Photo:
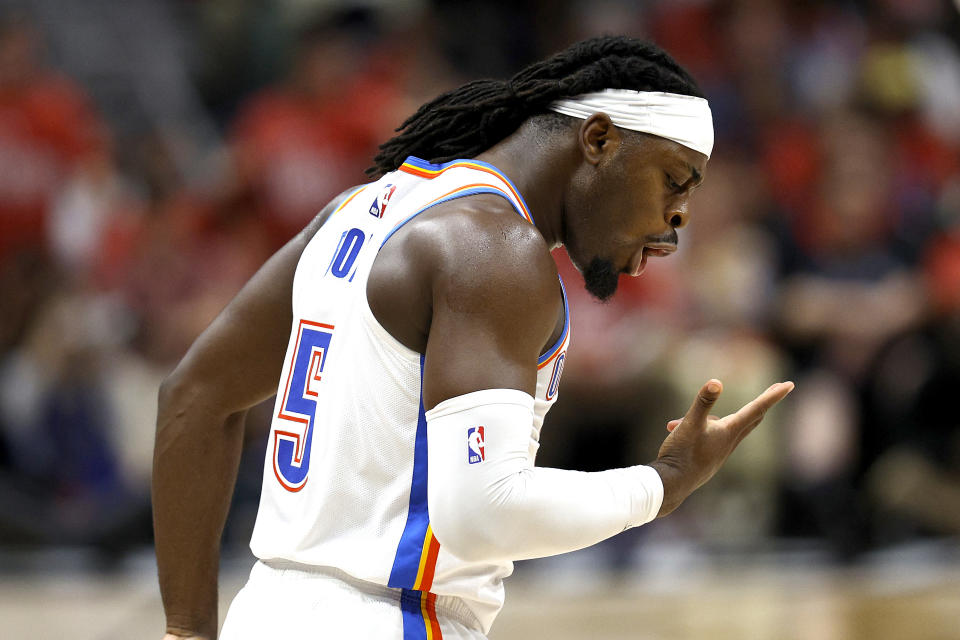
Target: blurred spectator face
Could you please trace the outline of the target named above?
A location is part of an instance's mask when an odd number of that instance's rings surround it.
[[[694,245],[707,245],[715,241],[716,236],[735,226],[755,222],[765,211],[768,195],[765,189],[763,175],[754,165],[740,158],[722,155],[722,151],[712,157],[710,163],[710,178],[691,198],[696,217],[691,219],[693,223],[686,231]],[[742,187],[750,184],[750,188]]]
[[[743,101],[755,118],[761,121],[777,117],[787,110],[784,104],[783,80],[780,70],[784,65],[790,40],[779,3],[763,0],[749,0],[734,3],[727,24],[725,48],[730,52],[729,57]]]
[[[938,20],[943,18],[943,3],[937,0],[882,0],[879,4],[883,6],[891,19],[903,23],[916,27],[935,27]]]
[[[293,81],[296,88],[311,97],[323,97],[343,92],[350,83],[352,74],[356,72],[357,61],[363,58],[356,41],[347,36],[330,33],[322,37],[314,37],[302,45],[294,63],[293,74]]]
[[[18,18],[0,21],[0,261],[13,252],[43,250],[48,204],[74,170],[100,143],[101,127],[82,90],[58,73],[42,69],[38,56],[39,40],[37,33],[30,24]]]
[[[886,141],[876,124],[862,118],[852,116],[836,118],[824,131],[824,160],[818,196],[820,201],[813,214],[814,232],[817,240],[813,246],[824,251],[838,250],[854,251],[874,245],[882,239],[888,229],[887,221],[888,203],[890,196],[890,168],[888,158],[890,151]]]
[[[785,54],[789,39],[780,3],[767,0],[748,0],[735,3],[729,23],[729,37],[732,56],[739,68],[769,70]]]
[[[773,250],[769,240],[755,224],[766,210],[766,201],[761,176],[754,166],[738,158],[725,157],[721,154],[711,158],[710,179],[692,197],[695,215],[689,228],[683,232],[685,246],[689,234],[690,251],[684,250],[681,257],[685,274],[681,279],[695,296],[696,306],[711,325],[720,323],[730,326],[748,325],[763,318],[768,299],[757,293],[767,291],[773,286],[771,280],[775,271]]]
[[[34,29],[25,20],[14,18],[6,24],[0,25],[0,90],[16,88],[26,83],[33,75],[38,65],[39,39]]]

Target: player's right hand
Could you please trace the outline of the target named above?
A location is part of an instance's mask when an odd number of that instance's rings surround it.
[[[717,400],[722,390],[722,383],[714,378],[703,386],[684,418],[670,422],[667,426],[670,433],[662,444],[656,461],[649,464],[660,473],[664,486],[664,499],[658,516],[667,515],[679,506],[688,495],[708,481],[717,471],[744,437],[761,422],[766,412],[794,389],[793,382],[776,383],[738,411],[722,418],[710,415],[710,411]]]

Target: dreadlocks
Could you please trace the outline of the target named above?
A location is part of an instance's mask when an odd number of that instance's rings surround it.
[[[411,155],[433,162],[442,163],[453,159],[473,157],[507,137],[531,116],[544,113],[553,101],[603,89],[629,89],[641,91],[659,91],[703,97],[693,78],[663,50],[651,43],[620,36],[603,36],[579,42],[547,59],[530,65],[506,81],[485,79],[474,81],[443,94],[422,106],[396,130],[399,134],[382,145],[368,174],[377,177],[396,169]]]

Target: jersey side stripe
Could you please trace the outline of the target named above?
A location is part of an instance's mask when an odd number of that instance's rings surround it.
[[[415,588],[419,590],[429,591],[431,589],[440,545],[438,541],[433,534],[432,527],[428,524],[422,551],[420,563]]]
[[[430,532],[427,498],[427,428],[422,396],[422,384],[424,356],[420,355],[421,394],[420,398],[415,439],[413,469],[407,519],[395,556],[394,562],[388,582],[388,587],[410,589],[415,587],[421,572],[421,560],[424,555],[424,546],[428,544],[427,536]],[[433,567],[430,571],[432,581]]]
[[[431,626],[425,619],[421,592],[402,588],[401,593],[400,604],[402,615],[403,640],[428,640],[427,629]]]
[[[423,591],[421,597],[421,608],[427,640],[442,640],[442,635],[436,613],[436,594],[425,591]]]

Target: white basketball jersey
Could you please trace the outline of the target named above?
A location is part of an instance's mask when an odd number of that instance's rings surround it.
[[[427,505],[427,432],[421,396],[423,356],[399,343],[375,319],[366,301],[367,278],[379,250],[391,234],[416,215],[437,204],[474,194],[491,193],[505,197],[522,217],[533,223],[527,207],[510,180],[492,165],[467,159],[438,165],[410,157],[400,169],[354,191],[327,220],[303,251],[295,273],[292,302],[293,322],[267,447],[261,502],[250,548],[262,560],[282,559],[306,565],[337,568],[361,580],[402,590],[413,599],[422,598],[425,620],[436,595],[462,598],[486,632],[503,603],[502,579],[512,573],[512,564],[465,563],[445,550],[433,537]],[[535,405],[535,431],[538,437],[545,415],[555,400],[569,338],[569,314],[564,294],[566,318],[562,335],[539,359]]]

